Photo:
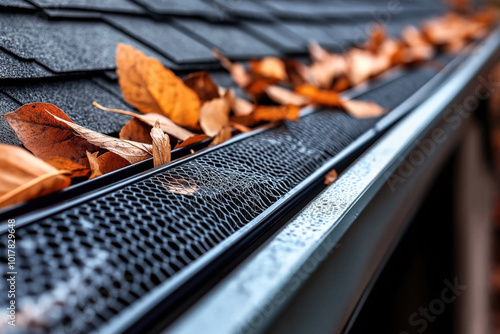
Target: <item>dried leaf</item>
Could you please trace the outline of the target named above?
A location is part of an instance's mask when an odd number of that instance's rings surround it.
[[[132,118],[123,126],[119,134],[119,138],[125,140],[130,140],[134,141],[148,144],[152,144],[152,140],[150,134],[151,128],[152,128],[149,124],[145,123],[140,120],[136,118]]]
[[[193,127],[197,125],[199,117],[200,101],[196,93],[184,84],[185,83],[171,71],[167,69],[156,59],[147,57],[146,55],[129,45],[119,44],[116,55],[117,71],[121,88],[125,100],[133,105],[143,113],[156,113],[161,114],[167,117],[177,124],[182,126]]]
[[[236,97],[232,99],[232,103],[231,108],[236,116],[246,116],[250,115],[253,111],[255,106],[251,103],[243,99]]]
[[[321,90],[316,87],[312,85],[302,85],[295,88],[295,92],[301,95],[309,98],[311,103],[316,104],[331,106],[341,106],[341,99],[337,92],[332,90]]]
[[[160,128],[160,122],[156,121],[155,125],[151,130],[151,136],[153,143],[153,158],[155,167],[162,165],[171,161],[171,150],[169,138]]]
[[[197,94],[201,101],[209,101],[215,98],[220,97],[219,93],[219,89],[217,85],[213,81],[207,71],[193,73],[184,78],[184,83],[190,88]]]
[[[386,31],[385,27],[379,24],[375,24],[372,28],[371,34],[365,48],[369,51],[374,53],[378,52],[379,49],[386,37]]]
[[[194,136],[188,138],[183,142],[179,144],[178,144],[173,148],[175,149],[188,146],[205,140],[211,138],[211,137],[204,134],[200,134],[196,135],[192,135]]]
[[[255,75],[274,80],[279,81],[287,81],[288,78],[284,62],[280,59],[275,57],[266,57],[260,60],[254,60],[250,61],[250,69]]]
[[[333,183],[338,178],[338,174],[335,169],[333,169],[325,175],[324,185],[329,185]]]
[[[225,69],[230,72],[232,78],[237,85],[243,88],[248,86],[252,81],[253,79],[251,74],[247,72],[243,65],[240,63],[233,63],[219,51],[214,49],[212,52],[215,58],[217,58]]]
[[[58,170],[62,170],[70,172],[69,176],[72,178],[83,177],[87,177],[91,172],[89,168],[85,166],[76,163],[68,159],[61,157],[53,157],[43,160],[50,165]]]
[[[105,149],[122,157],[131,163],[135,163],[150,158],[152,155],[152,146],[147,144],[124,140],[104,135],[89,129],[85,128],[74,123],[53,115],[49,111],[45,111],[58,121],[67,125],[79,136],[83,138],[88,142],[98,147]]]
[[[210,146],[215,146],[220,144],[230,139],[232,134],[231,129],[232,128],[228,125],[225,125],[219,132],[215,137],[211,143]]]
[[[147,114],[143,115],[134,113],[129,111],[104,107],[95,102],[92,104],[99,109],[111,112],[127,115],[135,118],[147,124],[151,127],[153,127],[156,120],[160,120],[161,127],[164,132],[177,138],[180,140],[185,140],[195,134],[179,126],[166,117],[160,114],[152,113]]]
[[[346,100],[342,102],[343,108],[351,115],[358,118],[363,118],[378,117],[386,113],[385,109],[375,103],[371,102],[363,101],[350,100]]]
[[[0,207],[4,207],[36,198],[61,190],[69,186],[71,182],[68,171],[60,171],[34,156],[22,148],[3,144],[0,144],[0,175]]]
[[[229,125],[236,130],[243,133],[248,132],[252,131],[251,130],[250,128],[244,125],[238,123],[232,122],[230,122]]]
[[[300,107],[295,105],[286,105],[282,106],[257,106],[254,111],[252,115],[254,120],[258,122],[263,121],[274,121],[289,120],[296,121],[299,119],[300,111]]]
[[[55,119],[51,114],[58,117],[66,122],[70,124],[74,124],[63,111],[51,104],[43,103],[25,104],[15,111],[4,115],[3,116],[12,128],[25,147],[29,150],[36,156],[42,159],[47,159],[56,156],[63,157],[84,166],[88,167],[88,161],[85,153],[87,150],[92,151],[98,151],[99,147],[89,142],[85,139],[75,135],[71,127],[66,124]]]
[[[332,54],[320,46],[317,42],[310,42],[308,46],[309,53],[310,57],[313,61],[314,62],[327,62],[330,57],[331,55]]]
[[[200,110],[200,125],[204,133],[209,136],[214,136],[218,134],[224,126],[228,124],[229,120],[229,116],[231,105],[230,97],[226,96],[221,98],[217,98],[210,101],[204,103]]]
[[[347,69],[346,73],[349,80],[352,86],[357,85],[365,81],[370,78],[373,72],[374,64],[376,60],[376,56],[368,51],[357,49],[351,49],[347,54]]]
[[[350,86],[349,80],[348,80],[346,76],[342,76],[336,80],[332,88],[332,90],[336,91],[337,92],[341,92],[348,89]]]
[[[301,106],[305,105],[310,102],[308,98],[300,95],[281,87],[277,86],[267,86],[265,91],[269,98],[275,102],[284,105],[289,104]]]
[[[171,179],[173,180],[169,180],[169,182],[164,184],[164,185],[168,190],[169,192],[182,195],[186,195],[190,196],[194,194],[195,192],[199,190],[199,187],[195,184],[193,180],[185,181],[187,180],[181,179],[176,179],[178,180]]]
[[[130,165],[128,161],[114,153],[110,152],[107,152],[99,156],[97,156],[99,152],[90,153],[86,152],[90,164],[91,170],[91,174],[90,179],[106,174]]]

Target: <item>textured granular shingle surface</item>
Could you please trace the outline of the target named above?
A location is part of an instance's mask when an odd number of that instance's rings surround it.
[[[49,8],[78,9],[94,11],[119,12],[141,14],[145,13],[144,9],[133,2],[128,0],[32,0],[33,3],[43,8]]]
[[[0,117],[0,134],[1,142],[5,144],[17,145],[21,145],[21,143],[17,137],[14,132],[7,123],[3,117]],[[15,110],[20,107],[20,104],[16,102],[4,94],[0,93],[0,115],[3,115],[7,113]]]

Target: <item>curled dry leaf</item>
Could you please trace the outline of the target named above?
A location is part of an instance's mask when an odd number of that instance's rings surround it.
[[[265,87],[265,91],[269,98],[275,102],[284,105],[289,104],[301,106],[305,105],[309,103],[309,98],[300,95],[281,87],[272,85]]]
[[[91,172],[90,179],[106,174],[130,165],[128,161],[114,153],[110,152],[107,152],[98,156],[97,156],[99,152],[90,153],[87,151],[86,153],[90,164]]]
[[[219,98],[214,99],[210,101],[204,103],[200,110],[200,126],[205,134],[209,136],[214,136],[218,134],[224,126],[228,124],[229,120],[229,115],[231,108],[231,98],[227,93],[226,96]]]
[[[346,73],[349,80],[352,86],[357,85],[365,81],[371,77],[373,73],[374,64],[377,57],[371,52],[359,49],[352,49],[346,54],[347,64],[347,69]]]
[[[204,134],[197,134],[199,135],[194,135],[191,137],[187,138],[184,142],[180,143],[179,143],[173,148],[175,149],[188,146],[205,140],[211,138],[211,137]]]
[[[386,110],[377,104],[372,102],[352,100],[344,100],[342,103],[343,108],[351,115],[358,118],[363,118],[378,117],[386,113]]]
[[[303,96],[308,97],[311,103],[329,106],[341,106],[342,101],[340,95],[336,91],[330,90],[322,90],[312,85],[302,85],[295,88],[295,92]]]
[[[150,134],[152,128],[149,124],[145,123],[140,120],[136,118],[131,118],[122,128],[119,134],[119,138],[125,140],[130,140],[148,144],[152,144],[152,140]]]
[[[309,43],[308,48],[309,53],[310,57],[313,61],[314,62],[327,62],[331,55],[331,53],[324,49],[316,42],[313,41]]]
[[[161,129],[166,133],[175,137],[183,141],[195,134],[179,126],[166,117],[160,114],[151,113],[144,115],[138,114],[128,111],[123,110],[104,107],[100,105],[96,102],[92,104],[99,109],[111,112],[122,114],[133,117],[147,124],[151,127],[153,127],[156,120],[160,120]],[[149,134],[150,129],[149,127],[148,134]]]
[[[338,179],[338,174],[335,169],[333,169],[325,175],[324,185],[329,185],[336,181],[337,177]]]
[[[253,119],[257,122],[264,121],[276,121],[287,120],[296,121],[299,119],[300,111],[300,107],[295,105],[286,105],[282,106],[257,106],[254,111],[252,115]]]
[[[52,157],[44,160],[47,163],[58,170],[68,171],[71,178],[83,177],[87,177],[91,172],[89,168],[62,157]]]
[[[212,52],[215,58],[217,58],[225,69],[230,72],[232,78],[237,85],[241,87],[247,87],[251,83],[253,79],[251,74],[247,72],[244,66],[240,63],[233,63],[218,50],[214,49]]]
[[[83,138],[75,135],[71,127],[66,124],[55,119],[52,115],[56,116],[68,123],[74,124],[63,111],[51,104],[43,103],[25,104],[15,111],[4,115],[3,116],[14,131],[24,146],[36,156],[42,159],[47,159],[56,156],[63,157],[84,166],[89,167],[85,152],[88,151],[98,151],[99,147],[89,142]]]
[[[232,134],[231,131],[231,126],[227,125],[225,125],[219,132],[215,137],[211,143],[210,146],[215,146],[220,144],[230,139]]]
[[[165,133],[161,130],[159,121],[157,121],[154,126],[151,130],[151,136],[153,143],[153,154],[154,166],[156,167],[164,164],[170,162],[171,158],[171,150],[169,138]]]
[[[22,148],[3,144],[0,144],[0,175],[0,207],[3,207],[43,196],[63,189],[69,186],[71,182],[70,171],[60,171],[34,156]]]
[[[251,130],[250,128],[244,125],[238,123],[232,122],[230,122],[229,125],[234,129],[238,131],[243,133],[248,132],[252,131]]]
[[[144,113],[156,113],[164,115],[178,125],[190,127],[196,127],[199,116],[200,100],[195,92],[184,84],[185,83],[171,71],[163,66],[157,59],[151,58],[129,45],[119,44],[116,55],[117,71],[122,92],[125,100],[133,105],[139,110]]]
[[[201,101],[209,101],[215,98],[220,97],[219,92],[219,88],[213,81],[208,72],[203,71],[190,74],[182,81],[197,94]]]
[[[287,81],[288,79],[287,73],[284,62],[280,59],[275,57],[266,57],[260,60],[254,60],[250,61],[250,69],[255,75],[270,79],[277,81]]]
[[[71,128],[77,135],[83,138],[88,142],[96,146],[114,153],[122,157],[131,163],[135,163],[150,158],[152,155],[152,146],[147,144],[119,139],[102,134],[78,125],[70,121],[65,120],[52,114],[48,111],[45,111],[56,120],[65,124]]]

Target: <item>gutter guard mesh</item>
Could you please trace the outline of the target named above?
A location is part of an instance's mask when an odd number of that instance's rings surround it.
[[[66,333],[87,333],[96,330],[114,316],[197,259],[260,214],[373,125],[378,119],[355,119],[342,112],[322,110],[306,116],[296,123],[290,122],[199,156],[140,181],[17,229],[16,234],[17,289],[16,298],[18,325],[37,332]],[[419,70],[379,88],[373,98],[384,107],[392,108],[403,101],[434,75],[433,71]],[[6,269],[6,243],[0,243],[1,262]],[[5,291],[5,278],[0,284],[0,291]],[[6,305],[6,294],[1,294],[2,305]],[[384,94],[390,94],[391,102],[383,98]]]

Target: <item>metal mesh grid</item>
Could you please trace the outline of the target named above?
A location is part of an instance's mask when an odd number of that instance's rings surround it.
[[[322,110],[306,116],[299,122],[290,122],[205,154],[140,181],[18,229],[16,235],[18,325],[34,331],[57,333],[87,333],[97,329],[103,324],[157,286],[166,281],[261,213],[374,124],[377,119],[357,120],[341,112]],[[433,75],[429,71],[413,73],[380,88],[370,97],[389,109],[405,99]],[[6,254],[5,243],[1,243],[0,254]],[[391,100],[382,98],[390,92]],[[7,296],[2,295],[2,306]],[[7,260],[3,257],[4,268]]]

